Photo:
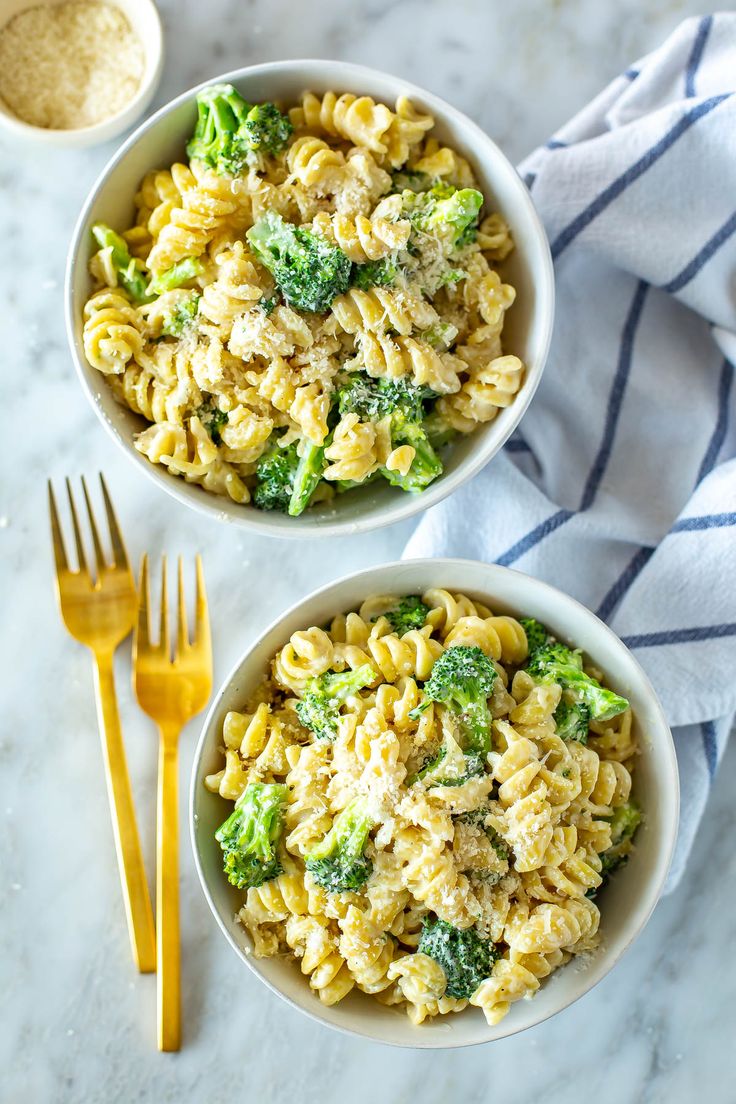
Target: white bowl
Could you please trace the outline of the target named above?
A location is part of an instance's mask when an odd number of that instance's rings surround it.
[[[161,23],[155,3],[151,0],[107,0],[126,16],[144,51],[144,68],[139,87],[135,95],[123,109],[111,117],[91,126],[77,129],[51,129],[30,125],[19,118],[0,100],[0,128],[4,128],[14,137],[60,147],[81,148],[103,143],[116,137],[138,121],[150,103],[158,85],[163,65],[163,47]],[[17,14],[42,4],[59,4],[65,0],[0,0],[0,27],[4,26]]]
[[[517,571],[474,561],[440,559],[397,562],[358,572],[313,593],[277,619],[250,648],[228,677],[208,713],[194,759],[190,798],[190,826],[195,859],[203,890],[219,926],[240,958],[278,995],[313,1018],[338,1030],[394,1045],[430,1048],[457,1047],[500,1039],[540,1023],[581,997],[606,975],[644,927],[660,895],[670,863],[676,837],[679,799],[678,776],[673,743],[662,709],[644,672],[623,643],[592,613],[561,591]],[[213,834],[233,806],[204,787],[205,776],[222,768],[222,723],[228,710],[240,709],[266,672],[271,658],[295,630],[326,623],[336,613],[356,608],[371,593],[420,593],[433,586],[477,597],[495,611],[537,617],[563,641],[582,648],[615,690],[630,698],[641,750],[634,775],[634,792],[646,816],[631,858],[600,895],[602,947],[593,955],[561,969],[546,981],[532,1001],[517,1001],[499,1025],[487,1026],[481,1010],[471,1009],[415,1027],[404,1014],[356,991],[334,1007],[322,1006],[296,965],[281,958],[253,958],[249,936],[235,918],[244,895],[229,886],[222,872],[221,852]]]
[[[250,67],[216,77],[199,87],[221,80],[234,84],[247,100],[296,100],[306,88],[319,93],[332,89],[367,94],[391,104],[403,92],[437,119],[436,133],[469,159],[492,208],[500,211],[511,227],[516,246],[502,272],[517,289],[517,300],[508,314],[504,331],[506,351],[520,356],[527,368],[525,381],[514,402],[493,421],[458,443],[448,458],[444,474],[419,496],[407,494],[381,481],[307,511],[297,519],[254,509],[211,494],[168,473],[161,465],[153,465],[133,448],[133,436],[145,426],[143,420],[117,403],[102,376],[86,362],[82,344],[82,309],[91,289],[88,266],[91,249],[90,226],[99,219],[121,230],[133,221],[133,197],[144,174],[152,168],[164,166],[183,156],[185,143],[194,126],[196,88],[184,93],[145,122],[127,141],[101,174],[85,205],[74,232],[67,269],[66,298],[67,329],[73,356],[86,394],[114,439],[146,474],[178,500],[205,513],[266,534],[299,539],[364,531],[405,519],[438,502],[481,469],[501,447],[521,419],[539,383],[551,337],[554,302],[553,273],[548,241],[526,187],[507,158],[473,122],[437,97],[394,76],[339,61],[306,60],[277,62]]]

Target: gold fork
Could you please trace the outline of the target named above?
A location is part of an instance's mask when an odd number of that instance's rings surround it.
[[[158,964],[157,1002],[158,1046],[161,1051],[174,1051],[180,1048],[180,987],[178,849],[178,739],[183,726],[206,705],[212,686],[212,654],[207,604],[201,558],[196,556],[196,610],[193,642],[189,642],[181,556],[178,562],[178,622],[175,655],[171,660],[168,614],[166,556],[162,557],[162,573],[158,644],[150,639],[148,557],[143,555],[139,582],[138,617],[134,638],[133,661],[135,691],[141,708],[159,725],[159,746],[157,838],[157,942]]]
[[[114,685],[113,655],[117,647],[134,627],[136,602],[135,586],[121,534],[102,474],[100,479],[113,556],[112,563],[106,562],[84,477],[82,483],[96,563],[95,580],[88,566],[70,480],[66,481],[79,569],[70,569],[51,481],[47,484],[56,574],[56,587],[62,618],[70,634],[92,650],[95,659],[97,711],[104,756],[106,780],[126,915],[134,958],[141,973],[153,972],[157,964],[153,917],[137,828]]]

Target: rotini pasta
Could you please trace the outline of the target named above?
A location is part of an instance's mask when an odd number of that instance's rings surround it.
[[[455,432],[470,433],[512,402],[525,380],[522,361],[502,348],[504,317],[516,294],[496,268],[514,246],[502,215],[486,208],[469,162],[433,136],[434,119],[403,96],[391,107],[362,94],[305,92],[287,114],[267,103],[258,124],[246,120],[250,107],[229,86],[214,86],[198,96],[198,122],[182,160],[146,173],[134,198],[135,223],[120,234],[100,223],[92,230],[98,247],[89,264],[95,287],[83,311],[83,347],[90,365],[107,377],[115,397],[148,424],[135,440],[140,453],[172,474],[241,504],[294,515],[376,478],[415,495],[440,476]]]
[[[269,675],[242,712],[228,712],[223,723],[224,768],[206,779],[207,787],[235,804],[234,818],[265,789],[281,802],[276,834],[277,859],[233,883],[249,886],[239,915],[258,955],[292,954],[321,1001],[331,1005],[356,989],[406,1011],[413,1024],[475,1006],[496,1024],[516,1000],[533,995],[547,976],[574,956],[595,950],[600,917],[595,895],[632,847],[640,815],[629,794],[636,742],[628,703],[600,684],[598,671],[585,672],[577,653],[556,642],[539,623],[501,613],[466,595],[435,588],[419,596],[375,595],[323,626],[296,631],[273,658]],[[239,834],[227,840],[228,819],[218,832],[228,872],[249,853]],[[242,838],[253,838],[256,822],[250,820]]]

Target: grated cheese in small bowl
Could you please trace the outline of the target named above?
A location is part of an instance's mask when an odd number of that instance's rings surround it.
[[[150,101],[160,70],[160,24],[151,0],[108,2],[104,0],[63,0],[59,3],[35,3],[21,10],[0,27],[0,119],[17,129],[72,136],[72,132],[85,132],[85,142],[99,131],[99,141],[112,136],[132,123]]]

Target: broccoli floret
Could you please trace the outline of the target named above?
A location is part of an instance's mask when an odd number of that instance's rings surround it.
[[[233,812],[214,834],[224,853],[224,869],[230,883],[240,889],[257,887],[279,875],[283,871],[277,855],[277,848],[283,825],[283,814],[288,792],[285,784],[250,783],[237,801]]]
[[[627,699],[601,686],[597,681],[582,670],[582,655],[580,651],[574,651],[559,642],[549,641],[534,650],[530,655],[526,668],[529,674],[543,682],[555,682],[562,685],[566,700],[585,705],[592,721],[605,721],[625,711],[629,706]]]
[[[370,664],[364,664],[354,670],[347,670],[343,672],[329,672],[308,681],[303,696],[296,706],[296,711],[301,723],[315,733],[318,738],[332,740],[337,732],[337,722],[340,705],[350,696],[372,683],[377,676]]]
[[[277,436],[259,459],[256,468],[256,484],[253,496],[253,505],[264,510],[276,510],[287,513],[289,509],[294,487],[295,477],[300,461],[297,451],[297,443],[293,442],[284,448],[279,447]]]
[[[198,92],[196,99],[198,116],[193,135],[187,146],[188,157],[202,162],[219,173],[238,175],[247,162],[250,149],[244,134],[244,126],[250,107],[231,84],[215,84]]]
[[[519,622],[524,629],[526,636],[529,654],[546,644],[551,639],[547,629],[540,622],[533,618],[520,618]]]
[[[452,741],[455,746],[451,751],[447,746],[452,737],[448,736],[436,755],[428,757],[418,772],[407,781],[409,785],[418,780],[422,780],[427,788],[438,787],[455,787],[464,785],[468,781],[484,773],[483,761],[480,755],[474,753],[466,755],[460,751],[459,761],[452,752],[460,747]]]
[[[638,806],[632,801],[616,808],[608,819],[611,825],[611,831],[612,845],[602,855],[602,865],[601,874],[606,879],[615,870],[626,862],[633,848],[633,838],[641,822],[641,813]]]
[[[177,301],[170,312],[166,312],[163,317],[161,334],[179,338],[183,336],[187,331],[195,327],[196,323],[201,295],[194,292]]]
[[[338,389],[337,400],[340,414],[357,413],[363,419],[377,421],[398,411],[411,421],[421,422],[423,416],[423,404],[426,400],[435,398],[436,394],[427,387],[415,385],[408,377],[374,379],[361,372],[350,375],[345,383]]]
[[[454,819],[464,823],[482,828],[499,857],[508,860],[510,853],[510,848],[499,834],[487,821],[491,811],[489,805],[481,805],[476,808],[457,815]]]
[[[133,258],[124,239],[104,223],[94,223],[91,231],[96,244],[102,249],[109,249],[111,262],[119,283],[135,302],[146,302],[150,298],[147,287],[147,277],[142,267],[142,263]]]
[[[269,297],[262,296],[257,305],[258,305],[267,317],[270,315],[278,304],[279,300],[279,296],[275,294]]]
[[[426,788],[459,786],[484,773],[483,758],[476,752],[465,753],[459,744],[447,730],[443,736],[442,742],[438,749],[427,756],[418,771],[407,779],[407,785],[411,785],[420,780],[424,782]]]
[[[406,190],[417,192],[427,191],[432,187],[433,181],[429,174],[419,171],[405,169],[392,173],[392,192],[397,193],[402,193]]]
[[[276,153],[286,143],[293,129],[289,120],[271,103],[250,106],[230,84],[217,84],[202,90],[196,97],[198,116],[193,135],[186,148],[189,158],[201,161],[219,173],[236,175],[261,152]]]
[[[148,294],[156,296],[181,286],[203,273],[204,267],[201,261],[194,257],[186,257],[165,271],[154,276],[148,286]]]
[[[369,290],[375,286],[390,286],[394,281],[398,272],[398,265],[389,257],[371,261],[361,264],[354,264],[350,282],[353,287],[363,290]]]
[[[483,199],[482,193],[474,189],[459,189],[447,184],[436,184],[430,190],[418,193],[411,191],[402,192],[404,208],[415,229],[421,232],[435,234],[447,241],[448,246],[453,250],[461,248],[474,239]]]
[[[424,920],[418,951],[434,959],[442,968],[447,978],[446,995],[459,999],[467,999],[473,995],[483,980],[490,976],[498,952],[490,940],[481,936],[475,928],[461,930],[436,917],[428,917]]]
[[[315,312],[324,312],[329,308],[334,298],[348,289],[352,263],[342,251],[325,239],[302,227],[295,226],[287,222],[277,212],[269,211],[245,234],[258,258],[269,270],[288,303],[300,309]]]
[[[407,475],[381,468],[381,473],[391,484],[414,493],[420,492],[443,471],[443,466],[422,427],[423,403],[437,396],[429,388],[416,386],[410,379],[403,377],[395,379],[383,378],[376,380],[360,372],[350,376],[337,393],[338,408],[341,414],[355,412],[363,419],[377,421],[390,416],[391,443],[394,448],[407,443],[415,449],[415,455]]]
[[[453,344],[458,334],[458,329],[454,325],[444,322],[439,322],[428,329],[421,332],[420,336],[422,340],[433,348],[445,351]]]
[[[393,415],[391,427],[391,441],[394,448],[404,445],[409,445],[414,448],[415,453],[410,467],[406,474],[381,468],[382,473],[390,484],[410,493],[420,493],[443,472],[444,466],[421,425],[407,420],[401,415]]]
[[[281,113],[273,103],[267,102],[253,106],[246,116],[244,126],[247,143],[252,151],[274,154],[278,153],[286,144],[293,131],[293,126],[288,117]]]
[[[357,891],[364,885],[371,873],[372,863],[365,857],[364,853],[369,833],[375,822],[367,812],[365,798],[354,798],[336,818],[330,830],[324,838],[305,858],[305,866],[316,882],[331,892]]]
[[[425,623],[429,608],[417,595],[402,596],[394,605],[383,614],[389,622],[394,632],[401,636],[413,629],[420,629]]]
[[[422,426],[432,447],[438,452],[445,448],[456,440],[458,436],[458,432],[444,420],[437,411],[433,410],[425,419]]]
[[[228,416],[227,412],[221,410],[214,405],[212,400],[207,400],[198,407],[195,413],[200,419],[207,432],[214,444],[221,445],[221,428],[228,423]]]
[[[451,646],[438,658],[433,667],[430,678],[424,685],[424,701],[410,712],[409,716],[416,717],[433,701],[443,703],[459,717],[461,735],[464,739],[466,752],[484,755],[490,750],[491,716],[487,700],[492,692],[497,673],[493,665],[478,646]]]
[[[590,713],[588,707],[583,702],[569,701],[563,697],[556,709],[554,715],[556,734],[564,740],[573,740],[585,744],[588,738],[590,719]]]
[[[302,448],[303,450],[294,473],[292,492],[288,507],[289,516],[299,516],[307,507],[321,479],[325,466],[325,446],[318,446],[304,438]]]

